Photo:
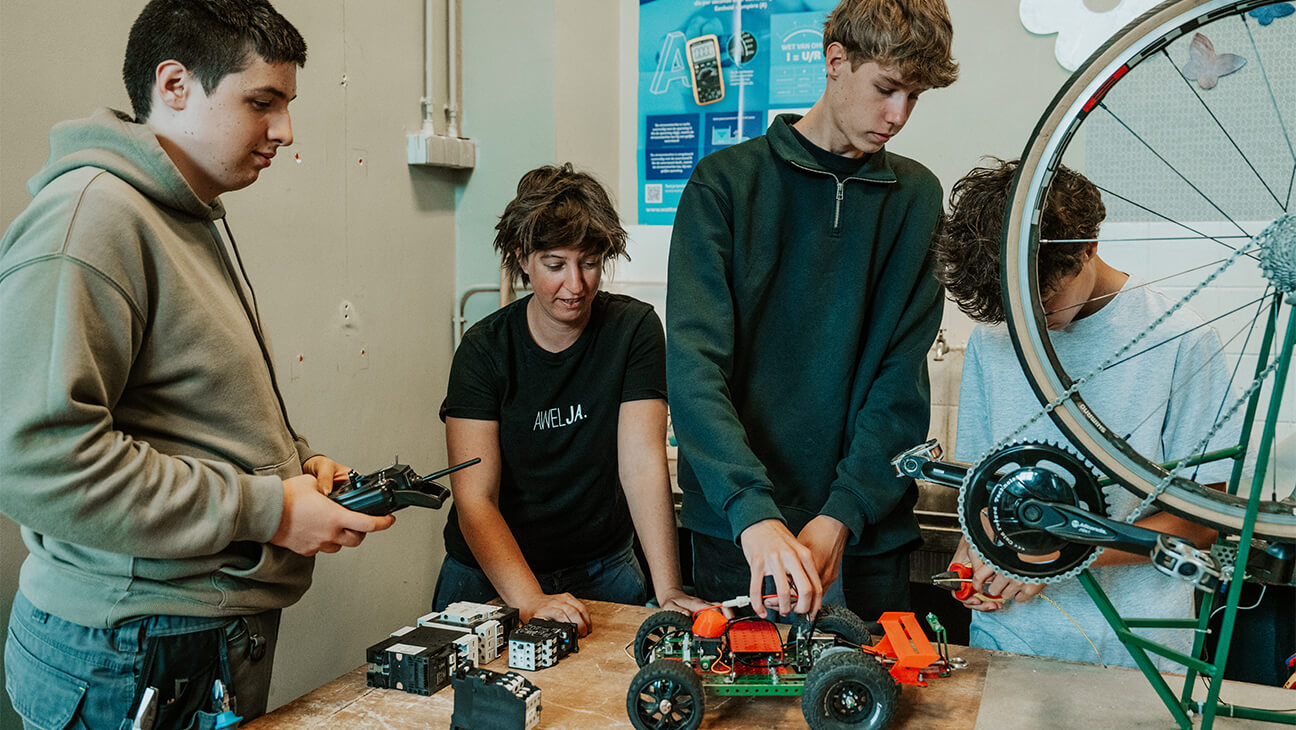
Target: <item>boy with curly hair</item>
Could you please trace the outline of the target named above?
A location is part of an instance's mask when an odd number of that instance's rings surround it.
[[[994,159],[956,182],[950,196],[950,210],[932,246],[937,276],[953,302],[978,324],[970,338],[963,366],[955,458],[973,463],[1041,409],[1019,366],[1004,319],[1000,272],[1000,248],[1006,208],[1019,163]],[[1176,301],[1151,285],[1114,268],[1098,255],[1099,229],[1106,212],[1099,189],[1085,177],[1062,166],[1051,181],[1039,230],[1038,282],[1053,347],[1067,372],[1088,373],[1169,309]],[[1079,392],[1086,402],[1148,459],[1164,462],[1193,452],[1229,395],[1229,375],[1216,331],[1190,310],[1183,307],[1150,334],[1148,350],[1095,375]],[[953,559],[974,567],[973,586],[983,595],[1002,596],[1003,603],[972,597],[962,602],[973,611],[969,644],[984,648],[1133,666],[1134,662],[1075,578],[1047,585],[1049,602],[1034,600],[1047,586],[1012,581],[982,562],[963,539]],[[1191,584],[1158,572],[1143,556],[1107,549],[1093,564],[1093,574],[1122,615],[1191,618],[1193,609]],[[1135,524],[1182,536],[1203,547],[1213,541],[1214,531],[1164,512],[1144,516]],[[1141,500],[1118,485],[1106,489],[1109,517],[1125,520]],[[1048,418],[1040,418],[1017,438],[1066,443]],[[1191,632],[1163,629],[1148,633],[1158,642],[1186,653],[1191,649]],[[1203,482],[1226,480],[1232,461],[1202,465],[1195,478]],[[1176,663],[1154,655],[1161,669],[1177,669]],[[1220,443],[1237,436],[1226,428],[1215,437]]]

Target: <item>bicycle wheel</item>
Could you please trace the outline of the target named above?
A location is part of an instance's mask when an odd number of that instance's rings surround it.
[[[1296,541],[1296,511],[1291,484],[1274,480],[1273,444],[1296,432],[1296,385],[1287,367],[1296,335],[1292,312],[1296,298],[1296,218],[1290,216],[1296,159],[1289,127],[1296,119],[1296,19],[1284,16],[1292,4],[1267,0],[1173,0],[1149,11],[1100,48],[1055,97],[1024,150],[1009,208],[1002,259],[1006,319],[1023,371],[1052,420],[1078,450],[1146,505],[1151,502],[1191,520],[1237,535],[1243,530],[1250,490],[1262,490],[1254,536],[1273,540]],[[1058,354],[1038,287],[1036,264],[1039,246],[1075,242],[1040,240],[1038,223],[1054,174],[1062,165],[1084,173],[1101,191],[1108,214],[1098,238],[1100,256],[1132,278],[1116,299],[1156,291],[1165,313],[1135,335],[1111,341],[1106,351],[1090,353],[1081,365]],[[1129,379],[1134,364],[1152,362],[1213,331],[1217,343],[1209,356],[1172,358],[1171,393],[1216,392],[1222,372],[1228,385],[1213,399],[1196,438],[1173,453],[1153,454],[1133,444],[1132,434],[1149,427],[1159,431],[1170,418],[1163,407],[1104,402],[1096,394],[1113,380]],[[1206,485],[1221,481],[1230,483],[1224,492]]]

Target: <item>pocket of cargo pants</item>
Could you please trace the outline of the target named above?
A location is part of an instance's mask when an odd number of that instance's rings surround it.
[[[11,629],[5,647],[5,685],[13,706],[27,726],[42,730],[62,730],[70,725],[77,716],[89,686],[87,682],[48,664],[37,657],[19,641]]]

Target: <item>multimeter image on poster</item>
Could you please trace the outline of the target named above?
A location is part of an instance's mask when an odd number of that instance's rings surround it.
[[[692,82],[694,99],[700,106],[720,101],[724,96],[724,87],[720,64],[720,49],[717,35],[709,34],[690,39],[686,44],[687,56]]]

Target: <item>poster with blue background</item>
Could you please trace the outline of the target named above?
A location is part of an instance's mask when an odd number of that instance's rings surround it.
[[[672,224],[681,193],[699,159],[716,150],[762,134],[774,115],[786,112],[804,112],[821,96],[825,85],[822,40],[823,23],[836,0],[640,0],[638,64],[638,216],[640,225]]]

